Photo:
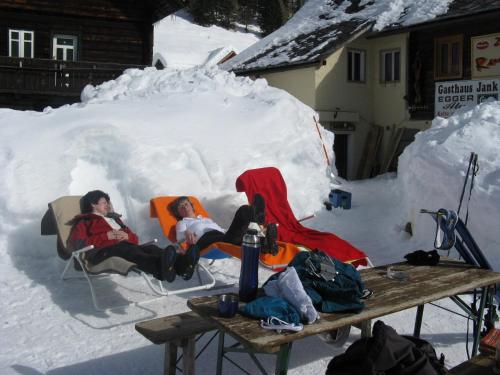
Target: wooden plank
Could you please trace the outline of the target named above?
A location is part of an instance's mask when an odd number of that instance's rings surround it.
[[[451,369],[449,373],[451,375],[489,375],[498,374],[498,371],[494,371],[495,365],[495,361],[493,357],[484,355],[480,355],[474,357],[467,361]]]
[[[368,134],[362,156],[359,167],[358,178],[361,179],[372,177],[374,175],[373,170],[377,160],[377,154],[379,149],[383,134],[383,128],[379,126],[373,125],[370,130]]]
[[[200,317],[199,315],[192,311],[184,313],[155,319],[135,324],[135,329],[149,340],[155,344],[162,344],[174,340],[192,336],[212,330],[216,329],[216,324]]]
[[[367,288],[373,289],[374,295],[366,301],[364,310],[357,314],[348,313],[334,314],[320,314],[321,318],[317,323],[305,326],[303,331],[295,333],[285,333],[279,334],[266,330],[260,329],[258,321],[237,314],[234,318],[227,319],[218,317],[217,310],[217,296],[200,297],[188,301],[188,306],[202,316],[217,324],[221,328],[246,346],[257,350],[271,353],[277,351],[280,345],[305,337],[329,331],[348,325],[352,325],[447,297],[455,295],[481,287],[494,284],[500,281],[500,274],[492,271],[480,269],[461,263],[453,261],[443,261],[437,266],[414,266],[404,263],[394,265],[397,269],[407,273],[409,277],[408,281],[396,281],[386,277],[386,266],[362,270],[361,274]]]

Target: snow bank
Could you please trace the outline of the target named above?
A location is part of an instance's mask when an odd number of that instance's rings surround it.
[[[289,187],[290,198],[298,214],[317,211],[329,186],[321,143],[313,121],[314,112],[284,91],[269,87],[264,80],[251,81],[213,68],[179,71],[150,69],[143,70],[128,70],[119,78],[96,87],[88,86],[82,94],[82,103],[38,112],[0,110],[0,217],[0,231],[24,221],[39,222],[48,202],[64,194],[82,194],[91,189],[100,188],[110,193],[118,211],[124,213],[132,227],[144,235],[151,222],[148,216],[148,200],[155,195],[192,194],[200,197],[222,224],[228,224],[237,205],[246,202],[244,195],[236,192],[234,185],[236,178],[247,169],[268,166],[279,167]],[[332,133],[324,132],[325,143],[333,144]]]
[[[499,149],[500,141],[500,101],[492,101],[478,105],[472,109],[460,111],[448,119],[438,118],[434,120],[430,129],[417,134],[416,139],[404,152],[399,159],[398,174],[398,183],[404,195],[405,212],[414,225],[414,231],[417,238],[428,238],[434,234],[435,224],[429,215],[418,213],[421,208],[437,210],[442,207],[457,210],[471,151],[478,154],[479,171],[476,177],[469,206],[469,229],[481,248],[485,253],[495,269],[500,269],[500,258],[498,251],[500,240],[498,234],[500,219],[500,159]],[[467,187],[460,215],[464,220],[467,207],[468,193]]]

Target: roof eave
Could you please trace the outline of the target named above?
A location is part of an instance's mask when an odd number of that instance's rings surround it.
[[[496,12],[500,13],[500,6],[499,8],[493,9],[482,10],[477,12],[457,15],[443,16],[437,17],[433,19],[423,22],[406,26],[396,27],[392,28],[388,28],[381,31],[374,31],[368,34],[366,38],[370,39],[408,32],[426,28],[431,27],[438,23],[447,22],[451,22],[467,18],[475,17],[481,15],[491,14],[492,12]]]
[[[282,71],[290,69],[297,69],[311,66],[320,64],[324,60],[329,56],[347,44],[358,38],[365,33],[371,29],[373,23],[370,23],[354,34],[343,42],[338,44],[333,45],[331,48],[318,55],[318,57],[311,61],[291,63],[287,63],[268,67],[255,68],[243,69],[231,69],[236,75],[253,74],[261,72],[278,71]]]

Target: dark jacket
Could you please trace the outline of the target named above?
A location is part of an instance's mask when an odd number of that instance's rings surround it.
[[[114,245],[121,241],[115,240],[109,240],[107,237],[107,233],[112,229],[110,226],[102,216],[91,213],[89,214],[84,214],[78,215],[70,222],[73,226],[68,241],[68,247],[74,251],[89,245],[93,245],[98,249]],[[138,239],[137,235],[124,225],[120,218],[117,217],[113,219],[123,228],[120,229],[129,235],[128,243],[138,244]]]

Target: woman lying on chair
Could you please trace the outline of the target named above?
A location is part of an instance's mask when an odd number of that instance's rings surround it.
[[[155,245],[138,245],[138,236],[129,228],[123,222],[118,214],[112,212],[109,195],[99,190],[89,192],[83,196],[80,202],[82,214],[76,216],[71,222],[73,226],[68,242],[69,248],[78,249],[90,245],[94,245],[94,249],[88,251],[86,255],[89,262],[97,264],[110,257],[118,256],[136,264],[139,269],[154,276],[158,280],[174,281],[177,273],[187,279],[191,278],[198,258],[197,252],[193,249],[189,250],[184,254],[177,254],[176,249],[171,247],[162,249]]]
[[[195,245],[201,250],[216,242],[226,242],[241,246],[243,237],[250,223],[254,222],[264,229],[265,215],[265,203],[263,198],[260,194],[256,194],[251,205],[244,205],[238,208],[235,214],[231,224],[227,231],[222,228],[210,218],[203,217],[195,214],[193,205],[189,198],[185,196],[180,197],[173,201],[169,208],[178,221],[176,225],[176,237],[178,242],[185,241],[191,245]],[[263,241],[263,251],[274,253],[277,251],[277,228],[276,224],[268,224],[265,230],[266,235]]]

